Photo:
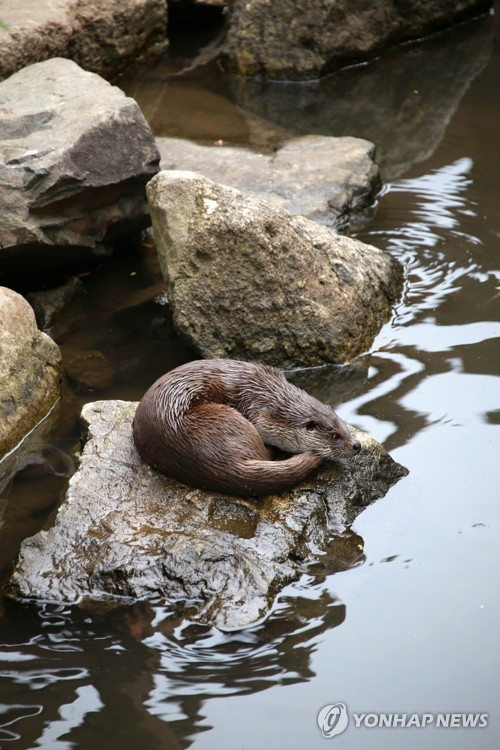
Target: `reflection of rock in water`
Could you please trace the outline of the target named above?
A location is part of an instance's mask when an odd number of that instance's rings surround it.
[[[62,723],[60,717],[68,703],[77,709],[63,725],[65,741],[76,747],[94,748],[97,734],[108,737],[110,727],[116,727],[116,717],[121,716],[120,732],[128,737],[126,747],[166,748],[173,750],[191,747],[192,737],[210,729],[205,708],[207,701],[254,694],[277,686],[307,683],[315,674],[315,655],[318,641],[345,621],[346,607],[324,587],[312,597],[309,593],[302,597],[299,585],[281,597],[271,619],[243,634],[227,635],[205,627],[187,622],[175,612],[143,602],[106,613],[94,606],[81,612],[48,604],[35,605],[24,602],[20,618],[18,606],[6,605],[2,625],[13,635],[10,643],[4,641],[4,650],[11,655],[10,668],[3,677],[16,696],[20,679],[36,681],[37,695],[44,711],[34,711],[32,705],[6,705],[1,721],[16,720],[16,731],[31,741],[24,746],[34,747],[36,738],[58,730]]]
[[[318,560],[308,567],[308,573],[314,575],[317,581],[324,581],[327,576],[359,566],[365,562],[364,547],[364,541],[360,536],[348,528],[339,536],[333,539],[327,547],[324,554],[319,557]]]
[[[466,24],[421,43],[404,46],[369,65],[346,70],[314,83],[266,83],[253,79],[236,76],[227,76],[236,101],[242,108],[298,133],[318,133],[337,136],[350,135],[370,140],[377,145],[377,160],[386,179],[397,177],[412,165],[430,156],[439,144],[447,125],[471,82],[487,62],[492,46],[492,19],[483,19]]]
[[[286,378],[299,387],[305,390],[316,398],[334,408],[340,404],[356,397],[365,390],[368,378],[368,371],[371,356],[367,354],[355,358],[346,364],[336,365],[328,365],[317,367],[292,370],[286,373]]]

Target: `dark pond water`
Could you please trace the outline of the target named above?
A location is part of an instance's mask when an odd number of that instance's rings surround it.
[[[500,122],[499,111],[500,49],[498,22],[489,17],[417,45],[408,46],[368,66],[342,73],[319,85],[262,87],[217,75],[211,62],[170,78],[189,67],[198,49],[174,48],[170,59],[121,82],[137,98],[157,132],[270,147],[289,131],[360,135],[375,140],[387,185],[373,222],[357,236],[398,256],[407,264],[406,296],[371,348],[368,380],[340,410],[345,418],[376,436],[412,473],[361,515],[344,539],[346,555],[358,564],[339,574],[330,558],[281,595],[268,622],[253,630],[229,636],[186,623],[174,610],[146,604],[99,618],[60,607],[5,603],[0,632],[0,748],[89,749],[224,748],[344,748],[498,748],[500,744],[500,541]],[[109,369],[91,373],[85,382],[75,373],[59,426],[39,465],[26,469],[4,491],[1,501],[0,564],[5,574],[22,538],[36,531],[52,509],[65,482],[66,458],[78,444],[77,414],[82,403],[97,398],[137,398],[160,373],[193,356],[174,337],[165,308],[153,301],[162,288],[151,247],[125,249],[109,263],[82,273],[88,296],[58,333],[66,360],[100,351]],[[423,728],[355,728],[352,714],[487,714],[487,726],[482,728]],[[321,737],[316,715],[326,704],[346,703],[352,719],[348,730],[331,740]],[[34,280],[17,281],[27,292]]]

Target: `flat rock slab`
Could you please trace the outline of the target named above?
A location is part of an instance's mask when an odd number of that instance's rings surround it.
[[[33,309],[23,297],[10,289],[0,286],[0,491],[17,464],[7,458],[20,442],[47,414],[58,400],[62,374],[61,356],[58,346],[44,333],[38,330]]]
[[[0,79],[5,78],[24,67],[54,57],[69,57],[86,69],[109,77],[117,74],[138,57],[146,53],[157,54],[167,48],[167,16],[165,0],[58,0],[44,2],[37,0],[1,0],[0,18],[7,28],[0,28]]]
[[[77,473],[72,478],[53,527],[24,541],[12,576],[6,590],[12,598],[30,598],[61,602],[77,602],[83,599],[112,600],[151,599],[184,602],[197,611],[194,619],[229,631],[255,624],[267,614],[277,592],[287,583],[299,577],[304,565],[344,526],[351,523],[364,507],[385,494],[390,486],[407,473],[371,436],[356,432],[364,448],[357,459],[349,463],[336,463],[291,492],[252,501],[195,490],[162,476],[142,463],[132,442],[131,424],[137,404],[123,401],[103,401],[85,405],[82,416],[86,441]]]
[[[84,71],[74,62],[59,58],[29,66],[0,83],[0,265],[26,271],[26,261],[31,261],[31,271],[38,265],[71,263],[78,255],[104,252],[106,244],[135,229],[143,228],[149,221],[144,185],[158,171],[159,155],[152,134],[135,101],[97,75]]]
[[[403,274],[401,265],[395,258],[374,247],[340,235],[302,216],[292,214],[257,197],[214,182],[192,172],[162,171],[147,186],[154,235],[162,272],[167,282],[169,299],[176,328],[205,358],[223,357],[255,361],[290,369],[347,361],[368,349],[402,290]]]
[[[271,154],[259,153],[245,148],[229,146],[204,146],[183,139],[171,138],[158,138],[157,143],[161,156],[161,169],[190,170],[199,172],[210,179],[265,199],[274,206],[283,208],[294,214],[301,214],[335,229],[343,229],[349,224],[358,224],[370,211],[381,185],[379,170],[374,161],[375,146],[368,141],[351,137],[305,136],[291,139]]]

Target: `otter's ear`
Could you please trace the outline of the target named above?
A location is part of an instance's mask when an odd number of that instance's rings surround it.
[[[305,428],[310,431],[316,430],[317,428],[317,424],[314,420],[310,420],[305,424]]]

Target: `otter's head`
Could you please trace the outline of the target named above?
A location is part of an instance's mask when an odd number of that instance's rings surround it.
[[[331,415],[321,418],[321,415],[311,415],[309,419],[300,425],[298,432],[301,445],[305,446],[302,451],[317,455],[325,459],[330,460],[353,457],[361,451],[361,443],[354,439],[348,426],[331,409]]]
[[[328,460],[353,457],[361,451],[361,444],[355,439],[346,423],[329,407],[301,391],[301,399],[285,406],[278,405],[269,413],[261,413],[254,424],[265,443],[275,446],[289,453],[310,453]]]

